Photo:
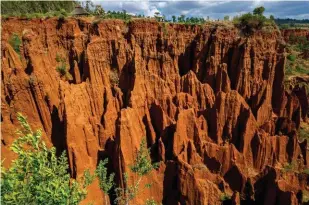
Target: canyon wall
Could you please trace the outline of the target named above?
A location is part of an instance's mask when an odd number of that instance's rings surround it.
[[[115,172],[117,185],[123,186],[123,173],[129,171],[129,167],[133,162],[142,139],[146,140],[151,152],[151,160],[161,165],[146,178],[145,183],[152,182],[152,187],[139,194],[132,204],[144,204],[146,199],[153,199],[164,204],[214,205],[223,203],[220,199],[223,194],[232,196],[231,203],[272,204],[299,204],[309,177],[301,171],[309,167],[307,141],[299,142],[297,132],[300,122],[308,118],[308,107],[302,106],[301,99],[308,99],[305,93],[298,94],[285,92],[283,83],[285,59],[285,50],[280,32],[256,32],[252,37],[244,37],[239,30],[231,26],[208,24],[201,26],[163,23],[147,20],[135,20],[128,23],[118,20],[104,20],[98,23],[92,23],[84,19],[68,19],[61,21],[55,18],[27,20],[14,19],[2,20],[2,62],[1,95],[2,156],[7,159],[4,166],[9,166],[10,160],[15,157],[8,148],[16,137],[15,132],[19,127],[15,112],[22,112],[28,119],[33,128],[42,128],[45,142],[56,147],[59,153],[67,150],[71,177],[79,177],[87,167],[93,171],[100,159],[109,158],[109,171]],[[104,196],[96,181],[89,188],[87,201],[96,204],[104,204]],[[56,56],[63,56],[72,79],[62,78],[56,70],[59,64],[56,60]],[[17,54],[8,42],[14,33],[22,38],[21,53]],[[283,166],[292,162],[297,171],[284,172]],[[128,180],[134,182],[138,178],[133,175]],[[115,197],[110,193],[109,201]]]
[[[309,40],[309,29],[304,28],[302,29],[282,29],[281,31],[282,35],[286,42],[292,41],[298,40],[294,38],[297,37],[303,37]]]

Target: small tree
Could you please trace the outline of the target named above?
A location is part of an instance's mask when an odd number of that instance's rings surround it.
[[[178,17],[178,22],[184,23],[185,21],[185,15],[180,15],[182,16]]]
[[[114,185],[114,178],[115,174],[113,173],[108,176],[107,173],[107,168],[105,167],[108,162],[108,159],[103,160],[105,161],[100,161],[95,173],[96,173],[96,175],[99,179],[99,184],[100,188],[105,194],[105,204],[107,205],[107,201],[106,196]]]
[[[92,8],[94,7],[94,3],[91,1],[87,0],[85,3],[85,10],[90,14],[92,14]]]
[[[105,12],[101,5],[96,5],[95,7],[94,14],[100,17],[104,17],[105,16]]]
[[[273,15],[270,15],[270,20],[274,21],[275,19]]]
[[[174,23],[178,20],[176,20],[176,16],[173,15],[172,18],[173,23]]]
[[[224,16],[224,20],[227,21],[229,21],[229,16]]]
[[[160,12],[156,12],[155,11],[154,16],[158,22],[162,21],[162,15],[161,17]]]
[[[255,15],[259,15],[262,16],[265,10],[266,9],[262,6],[260,7],[258,7],[253,10],[253,14]]]
[[[123,205],[129,205],[129,202],[133,200],[136,196],[140,190],[139,189],[140,183],[144,176],[148,175],[152,170],[158,167],[158,163],[156,163],[152,164],[149,155],[150,151],[151,150],[147,149],[145,140],[142,140],[140,147],[140,148],[137,153],[137,158],[136,158],[134,163],[130,168],[132,172],[138,175],[138,179],[135,184],[131,185],[128,184],[128,174],[124,172],[124,182],[125,186],[124,188],[120,188],[120,187],[115,189],[117,197],[115,201],[116,204]],[[150,203],[154,204],[155,202],[152,200],[147,200],[148,205]],[[150,188],[152,184],[147,184],[146,183],[145,188]]]
[[[68,173],[68,164],[65,152],[58,158],[56,155],[56,149],[53,147],[49,149],[41,139],[42,132],[39,130],[33,132],[25,117],[21,114],[17,112],[17,118],[23,128],[17,133],[21,136],[14,141],[11,147],[12,151],[17,154],[17,159],[13,161],[11,166],[8,170],[1,167],[1,204],[37,204],[52,205],[57,204],[72,205],[76,205],[86,197],[86,188],[91,182],[92,184],[93,176],[87,171],[85,172],[81,183],[70,179],[70,175]]]
[[[237,27],[243,31],[245,33],[243,34],[249,35],[253,34],[256,30],[261,30],[268,20],[263,14],[263,13],[265,10],[265,8],[263,7],[259,7],[254,9],[253,14],[249,12],[250,13],[243,14],[242,16],[238,17],[234,17],[233,21],[236,27]]]

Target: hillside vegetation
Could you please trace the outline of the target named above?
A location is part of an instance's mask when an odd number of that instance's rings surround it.
[[[54,12],[63,10],[67,12],[71,12],[74,8],[77,2],[73,1],[1,1],[1,14],[3,15],[18,16],[36,13],[41,13],[43,14],[49,12]]]

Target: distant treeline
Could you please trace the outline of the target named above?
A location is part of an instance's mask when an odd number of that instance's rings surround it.
[[[74,1],[1,1],[1,14],[4,15],[15,16],[19,16],[28,14],[39,13],[43,14],[45,13],[59,11],[63,10],[67,12],[71,12],[74,8],[77,3]]]
[[[309,19],[303,19],[301,20],[288,18],[284,19],[276,18],[275,20],[276,24],[280,25],[281,24],[307,24],[309,23]]]

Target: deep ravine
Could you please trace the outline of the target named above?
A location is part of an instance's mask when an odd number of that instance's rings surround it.
[[[66,150],[68,154],[71,177],[79,177],[87,167],[94,170],[99,160],[108,157],[110,161],[109,169],[116,173],[116,184],[123,184],[122,173],[128,171],[142,139],[146,138],[153,162],[160,162],[160,167],[148,177],[145,183],[153,183],[152,187],[139,194],[133,204],[139,205],[149,198],[170,205],[185,204],[194,205],[207,204],[212,205],[221,204],[220,197],[224,194],[230,195],[236,204],[242,201],[249,204],[280,205],[300,204],[302,193],[308,185],[308,175],[301,172],[309,167],[307,141],[299,142],[297,132],[301,122],[308,119],[308,111],[301,101],[309,98],[304,94],[285,92],[284,81],[285,50],[284,40],[279,31],[265,32],[260,31],[249,37],[242,36],[240,31],[233,27],[212,24],[200,26],[162,23],[148,20],[135,20],[128,23],[118,20],[104,20],[97,24],[81,19],[69,18],[60,23],[57,18],[28,20],[12,18],[2,21],[2,58],[1,99],[2,153],[7,167],[14,156],[8,148],[16,136],[14,132],[18,127],[16,111],[22,112],[34,128],[43,128],[45,142],[56,147],[59,152]],[[87,201],[96,204],[105,204],[104,198],[113,200],[113,196],[104,197],[96,180],[89,188]],[[57,55],[63,57],[71,76],[70,80],[60,76],[56,69],[59,64],[56,60]],[[17,54],[8,42],[14,32],[22,39],[21,52]],[[283,167],[292,162],[296,171],[285,171]],[[132,177],[128,180],[138,180]]]

